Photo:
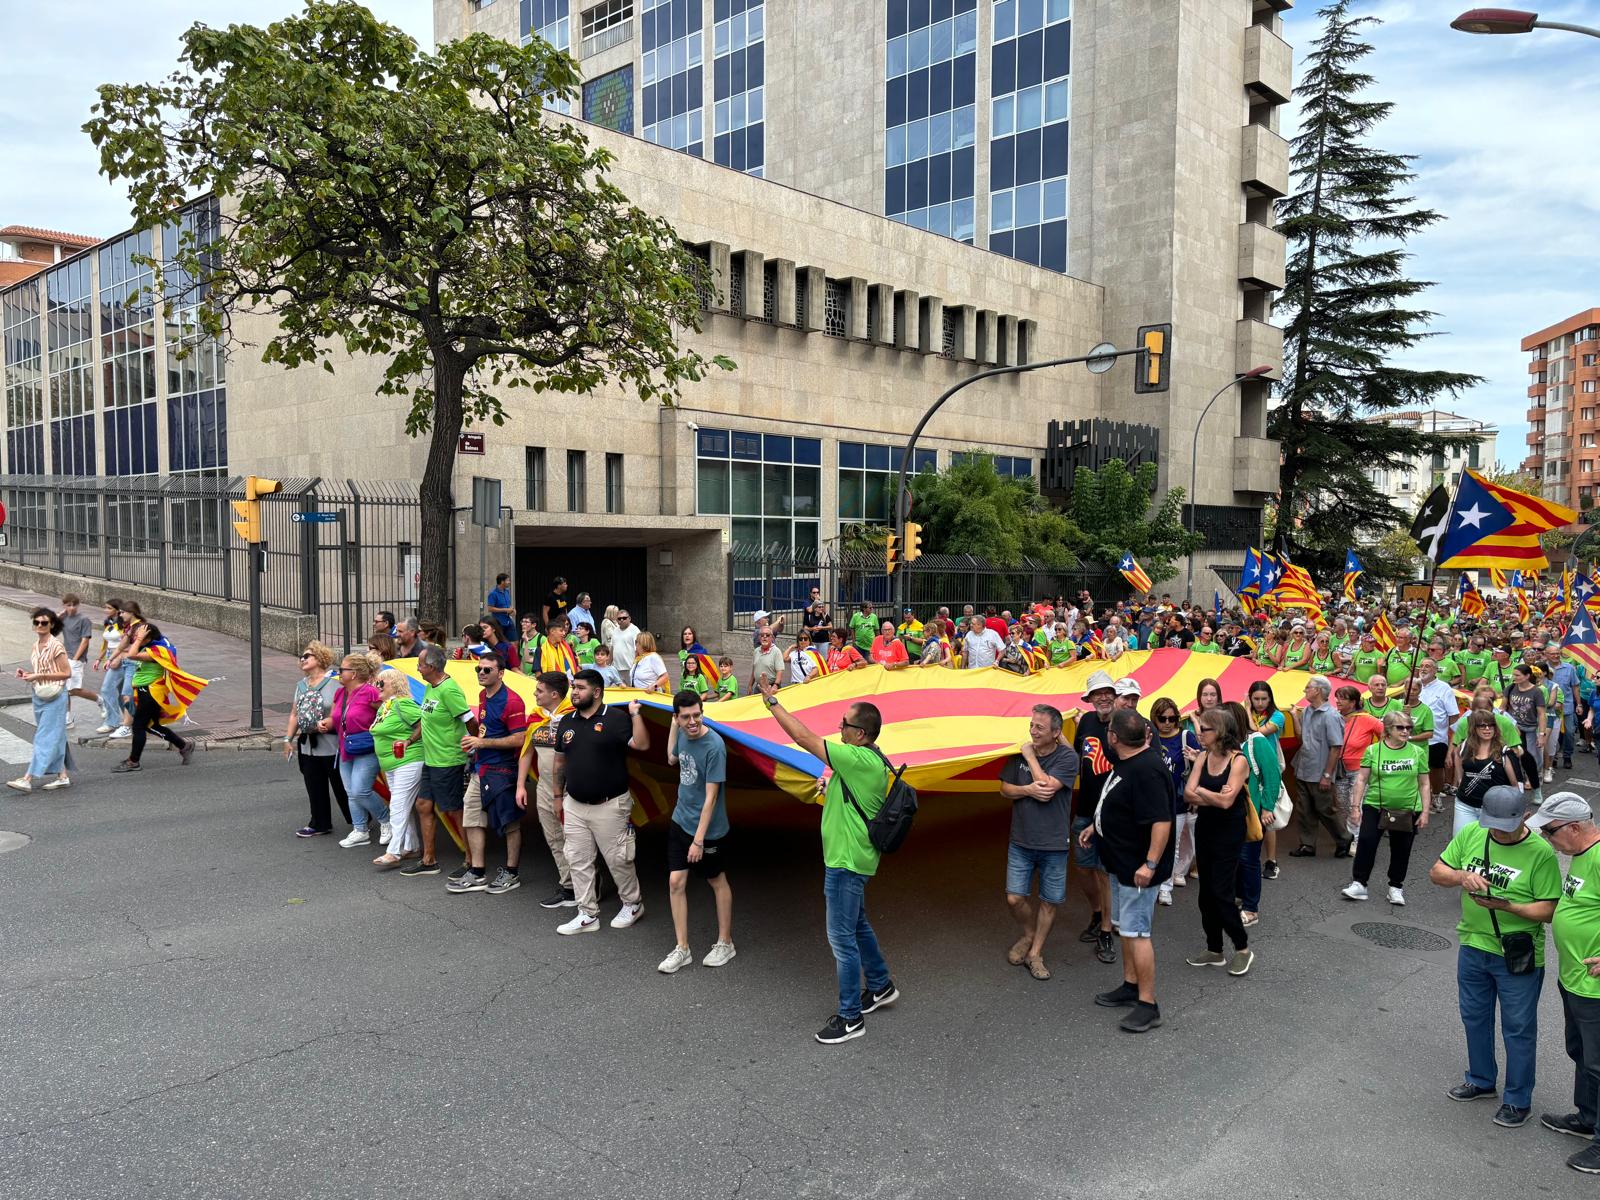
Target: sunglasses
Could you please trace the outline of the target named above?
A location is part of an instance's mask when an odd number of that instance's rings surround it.
[[[474,669],[476,674],[481,675],[487,675],[495,673],[499,668],[492,666],[479,666]]]
[[[1544,825],[1539,831],[1541,835],[1548,839],[1568,826],[1572,822],[1568,822],[1557,825]]]
[[[1159,723],[1172,723],[1177,721],[1178,717],[1174,714],[1164,713],[1155,717],[1155,720]]]
[[[47,627],[52,623],[47,619],[36,619],[31,622],[34,627]]]
[[[1411,732],[1414,727],[1409,724],[1402,725],[1398,724],[1393,727],[1396,732]]]
[[[314,658],[315,656],[309,652],[306,652],[299,656],[302,661],[310,658]]]
[[[864,731],[864,728],[858,725],[851,723],[844,719],[841,719],[840,726],[841,730],[848,728],[852,728]]]

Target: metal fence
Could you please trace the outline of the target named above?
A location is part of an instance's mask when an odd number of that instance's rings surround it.
[[[816,554],[791,555],[776,550],[735,544],[727,556],[727,616],[729,629],[752,629],[752,614],[759,610],[796,615],[808,605],[811,588],[816,587],[834,614],[868,601],[881,616],[895,615],[894,579],[885,573],[883,552],[846,552],[829,547]],[[1097,599],[1120,599],[1128,593],[1125,581],[1112,569],[1081,564],[1060,571],[1026,558],[1016,567],[1004,567],[973,556],[924,553],[904,572],[904,599],[923,619],[945,606],[958,616],[967,603],[981,611],[988,604],[1018,612],[1043,596],[1072,598],[1086,589]]]
[[[233,529],[230,501],[245,499],[242,477],[173,476],[161,480],[12,475],[0,482],[8,512],[0,560],[120,583],[240,602],[248,598],[247,551]],[[401,616],[415,612],[420,561],[420,504],[415,486],[408,482],[301,479],[282,480],[282,491],[261,499],[261,529],[266,549],[262,591],[265,606],[317,616],[323,638],[341,646],[363,643],[374,611],[386,608]],[[315,520],[296,519],[297,514],[332,514]]]

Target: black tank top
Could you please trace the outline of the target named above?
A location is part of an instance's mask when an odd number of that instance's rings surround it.
[[[1462,782],[1458,794],[1462,803],[1474,808],[1481,808],[1485,794],[1490,787],[1508,785],[1511,781],[1503,754],[1495,759],[1479,758],[1462,758]]]
[[[1199,807],[1196,819],[1195,836],[1219,840],[1243,839],[1247,823],[1242,805],[1250,803],[1247,786],[1240,788],[1231,807],[1223,809],[1212,806]],[[1239,756],[1236,752],[1230,754],[1225,767],[1216,774],[1208,770],[1209,756],[1203,756],[1200,761],[1199,786],[1210,791],[1220,791],[1227,784],[1234,760]]]

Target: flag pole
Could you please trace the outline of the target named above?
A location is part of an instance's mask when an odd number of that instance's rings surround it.
[[[1438,555],[1443,546],[1444,538],[1448,533],[1448,518],[1454,511],[1459,495],[1461,480],[1465,478],[1465,471],[1458,479],[1451,496],[1446,519],[1446,529],[1436,540],[1434,553],[1430,560],[1431,565],[1428,582],[1429,591],[1421,621],[1421,626],[1414,638],[1413,654],[1408,669],[1408,682],[1415,677],[1416,670],[1426,632],[1427,622],[1432,610],[1439,564]]]

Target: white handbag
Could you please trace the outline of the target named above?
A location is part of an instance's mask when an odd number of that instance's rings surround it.
[[[41,683],[37,683],[33,685],[34,694],[39,700],[48,702],[60,695],[64,689],[64,684],[60,681],[49,681]]]

